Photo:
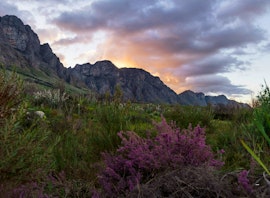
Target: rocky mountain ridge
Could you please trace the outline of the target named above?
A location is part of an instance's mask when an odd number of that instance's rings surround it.
[[[209,104],[216,105],[218,104],[231,105],[238,107],[244,107],[245,105],[228,99],[224,96],[206,96],[202,93],[195,93],[191,91],[186,91],[178,95],[168,87],[157,77],[153,76],[148,72],[142,69],[132,68],[117,68],[111,61],[99,61],[94,64],[87,63],[83,64],[78,64],[73,68],[65,68],[57,56],[53,52],[49,44],[40,44],[38,36],[29,25],[25,25],[20,19],[14,16],[7,15],[0,18],[0,63],[9,67],[14,66],[24,71],[27,71],[36,78],[40,76],[33,72],[33,69],[55,79],[63,80],[68,83],[79,88],[83,87],[91,90],[99,94],[104,94],[108,92],[113,95],[117,86],[122,90],[124,99],[138,102],[151,103],[163,103],[205,106]],[[49,84],[52,82],[46,82]]]

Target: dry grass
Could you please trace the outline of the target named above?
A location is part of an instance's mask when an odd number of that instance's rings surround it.
[[[215,170],[208,166],[196,167],[187,166],[180,169],[167,171],[155,177],[151,180],[146,183],[139,186],[127,197],[150,198],[148,197],[157,198],[167,197],[174,198],[191,198],[195,197],[198,198],[227,197],[235,197],[232,193],[229,185],[225,181],[221,181],[216,173],[215,175]]]

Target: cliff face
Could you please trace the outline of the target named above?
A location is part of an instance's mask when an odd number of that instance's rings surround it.
[[[48,44],[41,45],[37,34],[33,31],[29,25],[24,25],[20,19],[15,16],[5,15],[7,16],[0,17],[0,62],[8,66],[14,66],[22,68],[31,70],[31,68],[39,69],[49,75],[54,75],[63,76],[65,68],[60,62],[58,57],[54,54]]]
[[[243,103],[239,103],[233,100],[229,100],[226,96],[222,95],[216,96],[207,96],[203,93],[196,93],[192,91],[188,90],[178,95],[179,101],[179,103],[184,105],[188,105],[205,106],[210,105],[218,107],[221,106],[226,106],[232,108],[249,108],[249,105]]]
[[[31,74],[34,78],[36,82],[41,82],[39,74],[41,73],[48,76],[48,82],[43,82],[44,85],[52,85],[52,81],[59,80],[63,80],[79,88],[87,88],[100,94],[104,94],[108,92],[113,95],[117,85],[122,89],[124,99],[140,102],[163,103],[205,106],[209,104],[216,105],[242,105],[234,101],[229,100],[224,96],[215,96],[217,97],[206,96],[202,93],[195,93],[191,91],[186,91],[178,95],[168,87],[157,77],[152,76],[149,72],[141,69],[131,68],[117,68],[114,64],[109,61],[100,61],[93,64],[88,63],[80,65],[77,64],[74,68],[65,68],[58,58],[53,52],[48,43],[41,45],[37,34],[33,31],[29,25],[24,25],[22,21],[15,16],[7,16],[0,17],[0,63],[9,67],[14,66],[18,67],[22,71],[28,71],[27,75]],[[34,69],[39,72],[33,72]]]
[[[104,94],[108,92],[113,95],[116,86],[120,86],[125,100],[131,100],[141,102],[166,103],[177,103],[178,99],[177,94],[169,88],[157,77],[152,76],[151,74],[141,69],[131,68],[124,68],[118,69],[114,64],[109,61],[99,61],[92,65],[88,63],[81,65],[77,65],[73,68],[69,68],[67,74],[67,80],[71,83],[79,85],[83,82],[84,85],[90,89],[95,91],[100,94]]]
[[[38,37],[32,30],[30,26],[24,24],[20,19],[15,16],[5,16],[0,18],[0,29],[1,53],[1,61],[6,63],[6,62],[10,63],[12,60],[8,57],[14,53],[21,59],[25,59],[21,65],[22,67],[26,60],[26,62],[32,66],[36,65],[40,58],[39,54],[40,48],[40,43]]]

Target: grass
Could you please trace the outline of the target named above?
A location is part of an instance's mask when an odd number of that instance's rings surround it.
[[[36,195],[66,197],[90,197],[96,193],[102,193],[102,189],[98,181],[98,175],[105,165],[101,153],[108,152],[114,154],[122,143],[117,133],[121,131],[135,131],[139,137],[144,138],[154,137],[156,132],[154,123],[160,122],[163,115],[168,123],[173,122],[176,127],[186,129],[190,124],[194,127],[198,125],[206,128],[206,141],[218,159],[226,162],[219,174],[212,177],[226,178],[220,175],[225,175],[245,169],[253,170],[250,164],[254,155],[260,160],[256,167],[253,177],[258,177],[264,170],[269,170],[269,148],[267,136],[269,136],[269,119],[265,106],[259,105],[253,109],[234,110],[234,113],[227,114],[223,119],[217,119],[216,112],[210,107],[197,107],[174,105],[139,104],[130,102],[122,103],[120,97],[122,93],[117,93],[119,97],[114,97],[100,101],[92,94],[83,94],[76,92],[78,94],[69,94],[66,100],[53,103],[48,97],[43,100],[38,100],[31,95],[24,92],[23,87],[15,83],[21,81],[11,80],[8,76],[0,75],[8,87],[16,87],[15,93],[12,89],[5,89],[1,86],[0,91],[1,101],[7,101],[2,105],[6,113],[2,113],[0,135],[0,191],[7,197],[18,196],[23,192],[26,197],[35,197]],[[46,119],[41,119],[37,117],[28,117],[27,112],[34,112],[38,110],[45,111]],[[156,180],[142,185],[145,194],[149,183],[152,189],[162,188],[161,183],[155,188],[152,184]],[[56,89],[62,89],[59,94],[71,90],[69,86],[60,84]],[[39,90],[44,88],[35,85],[32,90]],[[244,195],[243,191],[237,191],[238,195]],[[263,102],[269,97],[265,93]],[[190,170],[201,170],[191,166]],[[156,175],[166,175],[166,171]],[[162,176],[155,179],[162,181]],[[238,183],[232,180],[234,186]],[[175,170],[168,170],[168,174]],[[240,143],[244,140],[244,146]],[[258,118],[261,124],[258,125]],[[226,153],[220,152],[222,149]],[[263,165],[263,169],[258,165]]]

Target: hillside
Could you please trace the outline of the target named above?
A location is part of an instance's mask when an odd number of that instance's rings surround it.
[[[83,93],[89,90],[101,95],[107,93],[114,94],[116,87],[119,87],[123,93],[123,99],[144,103],[161,103],[204,106],[209,104],[216,105],[222,104],[237,107],[242,107],[246,105],[229,100],[224,96],[206,96],[202,93],[195,93],[191,91],[184,92],[178,95],[161,81],[159,77],[155,77],[145,70],[136,68],[118,68],[111,62],[107,60],[99,61],[94,64],[87,63],[83,64],[78,64],[72,68],[67,68],[62,64],[57,56],[53,52],[49,43],[41,44],[37,34],[33,31],[29,25],[25,25],[20,19],[15,16],[6,15],[0,18],[0,63],[10,69],[14,69],[23,77],[26,82],[38,84],[47,87],[54,88],[59,81],[64,82],[71,92]]]

